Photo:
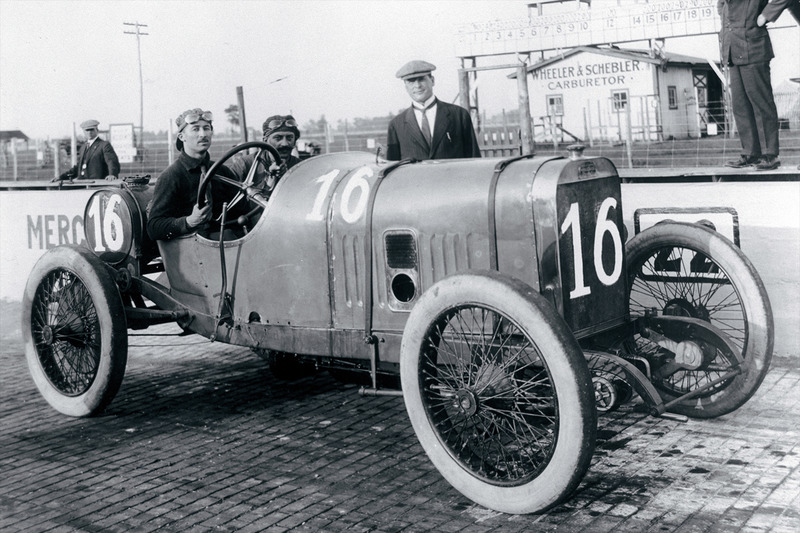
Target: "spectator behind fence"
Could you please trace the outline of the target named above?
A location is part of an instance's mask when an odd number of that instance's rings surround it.
[[[758,170],[772,170],[779,167],[779,127],[777,111],[771,84],[770,62],[774,54],[766,22],[774,22],[786,7],[796,0],[718,0],[718,9],[721,19],[721,29],[719,34],[722,62],[730,67],[730,82],[732,98],[732,108],[743,150],[739,160],[726,162],[726,166],[737,168],[753,166]]]
[[[98,137],[98,130],[99,122],[95,120],[87,120],[80,125],[86,135],[87,139],[79,151],[77,164],[52,181],[72,179],[91,179],[95,180],[108,179],[117,179],[120,171],[120,167],[117,155],[110,143]]]
[[[411,107],[394,118],[389,125],[387,139],[387,160],[397,160],[411,158],[420,160],[481,157],[480,151],[469,112],[459,106],[440,101],[432,94],[435,81],[432,71],[436,69],[434,65],[425,61],[414,60],[406,64],[397,71],[396,77],[402,79],[406,89],[413,102]]]

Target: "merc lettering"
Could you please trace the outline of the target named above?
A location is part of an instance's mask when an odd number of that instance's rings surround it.
[[[84,242],[83,219],[78,214],[71,219],[66,215],[59,215],[41,215],[35,216],[27,215],[27,227],[28,249],[37,249],[41,250],[50,249],[63,244],[80,244]]]

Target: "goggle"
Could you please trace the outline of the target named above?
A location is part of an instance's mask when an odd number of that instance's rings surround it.
[[[209,111],[205,111],[201,113],[191,113],[186,115],[183,119],[183,124],[180,129],[182,129],[188,124],[193,124],[201,120],[204,120],[209,122],[213,121],[213,113]]]
[[[272,130],[280,127],[285,124],[287,126],[291,128],[298,128],[297,122],[293,119],[275,119],[270,121],[267,125],[268,129]]]

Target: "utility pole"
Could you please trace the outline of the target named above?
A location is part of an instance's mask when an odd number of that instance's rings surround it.
[[[140,94],[140,131],[138,147],[143,148],[143,87],[142,64],[141,58],[140,35],[148,35],[150,34],[141,32],[139,28],[146,28],[147,24],[141,24],[137,22],[133,23],[122,22],[124,26],[135,26],[135,31],[124,31],[125,34],[131,34],[136,35],[137,41],[138,64],[139,68]]]

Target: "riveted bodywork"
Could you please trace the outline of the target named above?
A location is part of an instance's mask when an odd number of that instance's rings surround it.
[[[523,158],[498,167],[498,161],[432,161],[400,165],[387,172],[370,154],[352,153],[311,158],[286,173],[261,217],[246,237],[224,243],[228,291],[232,302],[232,320],[216,330],[217,340],[309,355],[368,357],[370,350],[361,342],[366,334],[377,333],[385,340],[384,361],[397,362],[399,340],[408,314],[421,294],[442,278],[462,271],[496,269],[529,285],[544,294],[580,335],[621,323],[626,317],[621,243],[609,242],[600,251],[611,257],[605,270],[617,272],[613,283],[596,288],[598,299],[585,298],[581,306],[571,302],[574,250],[570,227],[565,236],[560,227],[571,204],[586,203],[581,230],[593,234],[599,203],[609,197],[615,206],[603,215],[622,232],[619,184],[614,167],[605,159],[575,161],[559,157]],[[196,234],[160,244],[172,296],[194,312],[197,323],[209,322],[218,309],[221,278],[219,242]],[[590,238],[581,240],[583,261],[590,265],[595,260]],[[558,199],[566,203],[559,212]]]

